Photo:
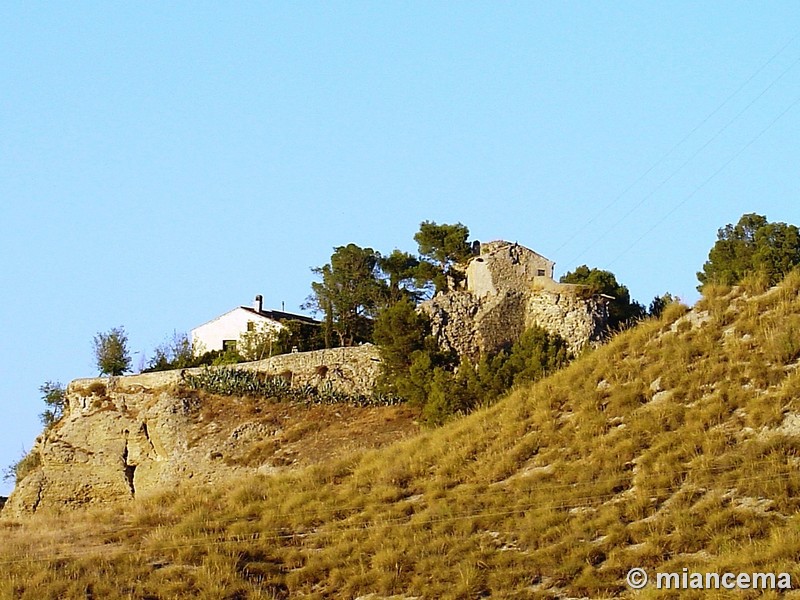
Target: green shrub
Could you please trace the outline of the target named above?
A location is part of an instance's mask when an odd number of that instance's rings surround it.
[[[3,480],[12,480],[17,484],[41,465],[41,458],[39,452],[32,451],[25,454],[15,463],[11,465],[4,471]]]
[[[376,393],[371,395],[349,394],[335,389],[329,381],[319,386],[308,384],[292,386],[286,372],[273,376],[249,370],[222,367],[215,369],[207,368],[196,374],[189,373],[185,375],[183,383],[190,390],[198,390],[213,394],[229,396],[245,396],[271,399],[276,401],[301,402],[312,404],[326,404],[347,403],[359,406],[385,406],[399,403],[400,399],[396,396],[384,393]]]
[[[39,389],[42,395],[41,398],[47,407],[45,411],[40,414],[40,419],[45,428],[49,428],[53,425],[63,416],[67,401],[66,396],[66,389],[60,382],[46,381]]]
[[[474,365],[465,357],[458,363],[454,354],[442,352],[428,334],[427,318],[415,316],[412,305],[401,302],[384,312],[376,325],[375,331],[383,362],[383,372],[379,389],[395,394],[423,408],[423,419],[434,425],[442,424],[454,415],[466,414],[478,407],[492,404],[513,386],[539,379],[567,364],[570,358],[566,342],[559,336],[549,333],[538,326],[525,331],[516,343],[495,353],[482,356]]]

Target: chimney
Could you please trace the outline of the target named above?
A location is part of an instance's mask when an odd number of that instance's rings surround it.
[[[256,295],[254,301],[253,308],[256,312],[261,313],[262,311],[263,299],[262,295]]]

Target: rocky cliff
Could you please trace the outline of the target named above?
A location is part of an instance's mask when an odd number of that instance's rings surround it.
[[[345,404],[305,406],[245,398],[211,396],[187,389],[181,383],[187,372],[171,371],[114,378],[78,379],[67,387],[68,404],[63,418],[38,438],[31,452],[36,466],[19,482],[2,512],[9,517],[44,510],[57,510],[101,502],[126,500],[186,481],[210,484],[239,473],[265,472],[312,463],[334,455],[395,441],[415,431],[414,412],[406,407],[390,406],[362,408]],[[292,378],[295,385],[324,384],[348,393],[369,393],[379,372],[379,357],[373,345],[291,354],[236,367]]]
[[[187,385],[199,368],[116,378],[78,379],[67,387],[68,404],[62,419],[37,439],[26,462],[27,470],[3,509],[4,517],[102,502],[126,500],[186,481],[213,483],[242,473],[265,472],[307,464],[360,448],[372,447],[395,441],[416,430],[414,409],[397,406],[356,407],[346,404],[303,406],[246,397],[215,396]],[[481,352],[492,352],[517,340],[524,331],[536,324],[563,337],[574,353],[599,340],[608,317],[604,298],[586,296],[584,289],[552,281],[553,263],[530,249],[506,242],[486,243],[466,268],[463,287],[434,297],[419,308],[431,316],[433,331],[442,347],[476,359]],[[374,345],[283,355],[235,367],[280,376],[294,386],[324,387],[351,395],[370,395],[380,373],[380,357]]]
[[[607,318],[607,313],[604,299],[596,297],[583,298],[574,290],[567,287],[561,289],[547,289],[543,288],[518,291],[507,290],[494,295],[478,296],[468,291],[456,291],[438,295],[421,305],[420,309],[430,317],[434,334],[443,348],[474,359],[484,352],[493,352],[517,340],[523,331],[537,325],[552,333],[560,335],[567,341],[570,351],[576,354],[588,345],[600,342]]]
[[[591,294],[582,286],[557,283],[552,278],[553,263],[535,252],[517,244],[499,241],[481,245],[480,254],[471,260],[464,270],[465,280],[459,288],[439,294],[419,306],[431,319],[433,332],[442,347],[474,359],[482,353],[495,351],[517,340],[523,331],[535,325],[564,338],[575,355],[588,345],[600,343],[608,318],[606,297]]]

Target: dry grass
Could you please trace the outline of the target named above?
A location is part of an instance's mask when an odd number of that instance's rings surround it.
[[[790,276],[779,289],[765,290],[756,280],[737,290],[709,286],[697,311],[708,311],[704,320],[670,305],[661,319],[644,322],[538,384],[517,389],[500,403],[447,426],[383,448],[320,463],[295,472],[253,477],[227,489],[181,488],[114,511],[69,515],[56,522],[43,516],[0,528],[0,597],[33,598],[350,598],[370,594],[445,598],[614,597],[628,594],[623,575],[634,565],[651,570],[744,571],[787,571],[800,577],[800,433],[785,427],[788,415],[800,412],[797,335],[800,330],[800,276]],[[642,598],[671,597],[669,593],[647,588]]]

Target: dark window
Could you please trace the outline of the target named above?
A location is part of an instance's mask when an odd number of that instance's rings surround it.
[[[247,331],[250,332],[254,331],[255,327],[254,328],[254,324],[252,321],[248,321],[247,324]]]
[[[234,340],[223,340],[223,351],[228,352],[235,352],[236,350],[236,341]]]
[[[545,270],[543,269],[538,269],[537,272],[537,276],[545,276]]]

